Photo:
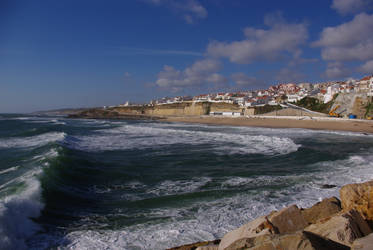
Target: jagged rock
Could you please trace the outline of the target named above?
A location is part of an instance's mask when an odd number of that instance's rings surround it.
[[[304,218],[303,217],[301,211],[296,205],[292,205],[292,206],[287,207],[268,216],[268,219],[273,226],[278,230],[278,232],[282,234],[287,233],[291,233],[300,230],[304,229],[308,224]]]
[[[339,243],[333,241],[329,239],[324,238],[309,232],[297,232],[293,234],[281,235],[272,235],[271,238],[266,240],[262,242],[258,242],[255,246],[246,248],[246,246],[235,248],[236,249],[264,250],[332,250],[330,249],[337,250],[345,250],[350,249],[349,247]]]
[[[198,250],[196,249],[202,250],[200,249],[207,250],[215,250],[219,249],[217,247],[220,242],[219,238],[218,240],[210,241],[199,242],[185,245],[168,249],[166,250]],[[208,248],[209,247],[211,248]]]
[[[341,202],[335,197],[331,197],[333,198],[329,198],[322,200],[323,201],[317,203],[310,208],[301,210],[303,216],[306,221],[310,224],[316,223],[318,220],[326,218],[331,216],[341,211]]]
[[[206,246],[200,246],[195,249],[197,250],[218,250],[219,245],[210,245]]]
[[[360,213],[354,210],[347,212],[341,212],[331,218],[327,218],[309,226],[305,230],[340,243],[350,246],[355,239],[365,236],[372,232],[372,231],[366,222],[361,216]]]
[[[373,181],[369,181],[364,183],[358,184],[350,184],[343,186],[340,190],[340,194],[342,206],[343,210],[347,211],[353,209],[361,213],[364,219],[369,220],[367,221],[373,222]]]
[[[362,238],[360,238],[354,241],[351,248],[353,250],[372,250],[373,248],[373,233],[369,234],[369,235]]]
[[[275,233],[275,230],[271,224],[266,217],[267,216],[262,216],[244,225],[237,229],[232,231],[225,234],[220,243],[218,249],[221,250],[227,249],[231,244],[238,240],[245,238],[254,238],[258,236]]]

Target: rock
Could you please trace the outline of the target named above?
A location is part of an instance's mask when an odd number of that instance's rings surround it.
[[[218,240],[201,242],[194,243],[181,246],[168,249],[166,250],[197,250],[195,249],[204,250],[215,250],[219,249],[217,247],[220,242],[219,238]]]
[[[310,208],[306,209],[302,209],[301,211],[304,218],[309,224],[313,224],[317,222],[318,220],[326,218],[336,214],[337,213],[341,211],[341,204],[339,200],[335,197],[331,197],[333,198],[329,198],[322,200],[323,201],[317,203]]]
[[[200,246],[195,249],[197,250],[218,250],[219,245],[209,245],[205,246]]]
[[[347,212],[341,212],[336,215],[332,217],[321,220],[315,224],[308,226],[305,230],[340,243],[346,245],[351,246],[351,245],[355,239],[365,236],[372,232],[368,225],[361,216],[360,213],[354,210]]]
[[[308,224],[305,219],[304,219],[300,209],[295,205],[292,205],[268,216],[268,219],[273,226],[277,229],[280,234],[289,233],[304,229]]]
[[[219,245],[219,250],[227,249],[230,245],[238,240],[246,238],[255,238],[255,237],[263,235],[276,233],[275,229],[268,220],[266,216],[262,216],[244,225],[237,229],[232,231],[225,234],[221,241]]]
[[[339,243],[333,241],[329,239],[324,238],[309,232],[295,232],[297,233],[282,235],[272,235],[272,238],[268,240],[262,242],[258,242],[254,247],[248,248],[245,247],[241,248],[235,248],[238,249],[263,250],[324,250],[345,250],[350,249],[349,247]]]
[[[340,190],[340,194],[342,206],[343,210],[348,211],[354,209],[362,214],[363,218],[367,220],[371,223],[373,222],[373,181],[363,183],[359,184],[351,184],[343,186]]]
[[[246,249],[248,249],[252,247],[254,247],[263,243],[264,242],[270,242],[273,238],[274,240],[275,235],[271,234],[265,234],[267,235],[262,235],[255,237],[247,238],[243,238],[239,239],[231,244],[227,247],[224,249],[227,250]]]
[[[328,189],[336,187],[336,185],[328,184],[324,184],[320,186],[322,187],[320,188],[327,189]]]
[[[369,234],[369,235],[362,238],[360,238],[354,241],[351,248],[353,250],[372,250],[373,248],[373,233]]]

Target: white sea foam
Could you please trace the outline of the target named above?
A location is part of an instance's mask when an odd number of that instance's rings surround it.
[[[11,172],[12,172],[18,169],[20,166],[14,166],[16,167],[12,167],[2,170],[0,170],[0,176],[1,174],[5,174]]]
[[[0,200],[0,249],[28,249],[28,247],[24,241],[41,229],[38,225],[31,220],[31,218],[37,218],[44,206],[41,200],[41,187],[38,178],[42,171],[42,164],[46,160],[58,156],[57,150],[52,149],[32,159],[30,163],[35,165],[35,167],[19,176],[1,185],[0,188],[3,191],[12,186],[18,186],[16,193],[13,193]],[[21,168],[21,166],[10,168],[15,171]]]
[[[241,134],[233,132],[217,132],[197,131],[181,129],[175,129],[160,127],[153,127],[127,125],[115,128],[108,129],[91,136],[78,136],[75,141],[70,141],[70,146],[78,149],[90,151],[119,150],[148,148],[178,144],[201,145],[206,144],[217,153],[230,154],[287,154],[298,150],[300,146],[294,143],[290,138],[284,137],[261,135]]]
[[[211,178],[206,177],[202,177],[200,178],[194,178],[191,180],[183,180],[171,181],[169,180],[161,182],[160,184],[148,190],[147,189],[147,193],[152,194],[159,196],[176,194],[189,193],[197,190],[205,185],[212,180],[211,179]]]
[[[348,183],[365,181],[373,178],[373,156],[368,152],[359,155],[352,155],[344,160],[320,162],[306,167],[314,167],[319,168],[321,172],[314,172],[310,174],[280,176],[242,177],[225,177],[221,185],[224,190],[227,186],[240,188],[249,185],[260,187],[264,185],[282,185],[291,181],[292,184],[285,188],[269,191],[261,191],[257,189],[253,189],[234,196],[210,201],[201,201],[179,207],[172,207],[152,210],[148,217],[170,217],[170,219],[160,223],[140,224],[124,228],[120,230],[86,231],[77,231],[70,233],[60,242],[62,249],[161,249],[194,242],[219,238],[228,232],[257,217],[292,204],[296,204],[300,207],[308,207],[325,197],[338,196],[338,188]],[[158,187],[171,188],[179,182],[162,182]],[[321,184],[334,184],[337,188],[325,189],[321,188]],[[184,192],[176,188],[171,192]],[[207,177],[205,181],[211,181]]]
[[[66,134],[62,132],[49,132],[51,133],[47,133],[35,136],[29,137],[18,138],[14,138],[0,139],[0,149],[7,148],[21,148],[38,147],[43,146],[47,144],[52,142],[61,141],[65,138]]]
[[[35,223],[30,220],[31,217],[38,217],[43,206],[43,205],[40,201],[40,183],[36,180],[25,180],[26,190],[19,195],[8,197],[4,200],[0,202],[0,249],[27,249],[24,240],[36,232],[40,229]]]

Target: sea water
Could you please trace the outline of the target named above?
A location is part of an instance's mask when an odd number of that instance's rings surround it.
[[[221,126],[145,121],[91,120],[16,115],[0,115],[0,249],[163,249],[184,244],[220,238],[226,233],[257,217],[295,203],[300,207],[308,207],[326,197],[337,196],[339,188],[345,184],[373,179],[373,135],[369,134],[298,129],[279,129]],[[324,184],[335,185],[330,188],[323,188]]]

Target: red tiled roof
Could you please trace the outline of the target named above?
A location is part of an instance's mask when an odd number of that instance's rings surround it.
[[[373,77],[373,75],[371,76],[367,76],[361,79],[360,81],[364,81],[369,80]]]

